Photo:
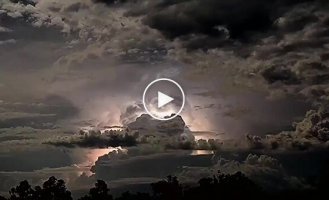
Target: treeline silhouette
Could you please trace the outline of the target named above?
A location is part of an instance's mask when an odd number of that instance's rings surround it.
[[[184,187],[182,185],[176,177],[168,176],[167,179],[151,184],[152,193],[137,193],[123,192],[120,197],[115,198],[111,195],[110,190],[105,182],[98,179],[93,188],[90,189],[88,194],[78,199],[79,200],[197,200],[210,199],[208,200],[219,199],[241,200],[250,199],[254,200],[257,199],[269,199],[273,200],[282,199],[322,199],[328,195],[328,176],[324,176],[320,178],[316,186],[312,188],[300,190],[292,190],[272,192],[265,191],[260,187],[240,172],[231,175],[229,174],[222,174],[220,172],[212,177],[203,178],[198,181],[198,186]],[[66,187],[65,181],[51,177],[41,185],[33,188],[26,180],[21,182],[18,186],[12,188],[9,192],[10,197],[8,199],[0,196],[0,200],[73,200],[71,193]]]

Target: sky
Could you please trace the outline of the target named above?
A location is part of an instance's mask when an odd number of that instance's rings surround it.
[[[5,193],[20,180],[27,179],[37,184],[51,174],[64,178],[76,193],[90,186],[97,177],[110,181],[114,188],[133,184],[139,187],[174,172],[187,182],[220,169],[229,172],[241,170],[261,183],[265,176],[285,187],[309,186],[302,178],[311,175],[310,170],[321,168],[320,161],[324,160],[329,143],[328,107],[329,87],[329,4],[324,0],[251,0],[246,3],[242,0],[56,0],[1,0],[0,5],[0,163],[0,192]],[[186,94],[186,104],[180,116],[159,131],[150,119],[141,115],[145,113],[142,103],[142,93],[146,86],[156,78],[170,78],[181,84]],[[79,146],[65,147],[58,144],[79,139],[79,130],[103,130],[105,126],[144,127],[146,134],[153,134],[157,143],[150,139],[133,147],[89,148]],[[287,160],[294,158],[306,163],[311,161],[315,164],[299,171]],[[215,139],[215,149],[202,153],[201,147],[210,145],[210,141],[195,143],[199,139]],[[178,132],[172,135],[172,123],[184,124]],[[169,164],[151,172],[149,168],[161,162]],[[186,141],[194,144],[187,150],[182,143]],[[168,149],[168,143],[173,143],[172,148]],[[270,188],[275,185],[268,181]]]

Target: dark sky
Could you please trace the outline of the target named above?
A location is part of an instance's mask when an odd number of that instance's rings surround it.
[[[149,163],[161,162],[169,157],[176,167],[186,165],[192,168],[179,173],[183,179],[190,180],[190,174],[206,174],[206,169],[195,172],[193,166],[204,167],[210,165],[215,169],[228,169],[231,164],[254,177],[257,167],[272,168],[285,176],[291,176],[275,165],[269,164],[275,159],[267,155],[246,155],[238,161],[244,164],[238,167],[232,157],[225,165],[206,157],[195,157],[178,148],[179,154],[168,153],[163,146],[155,148],[144,146],[108,155],[109,151],[95,149],[83,155],[79,151],[90,151],[85,149],[69,149],[43,144],[51,141],[72,138],[78,129],[128,124],[145,112],[141,105],[142,92],[148,83],[157,78],[172,78],[181,84],[187,96],[185,108],[181,115],[189,129],[189,137],[208,139],[213,137],[230,140],[225,147],[231,150],[252,147],[271,148],[276,145],[289,152],[314,146],[327,147],[329,138],[327,107],[329,92],[329,4],[323,0],[228,0],[69,0],[1,0],[0,5],[0,162],[7,162],[6,166],[0,166],[0,175],[8,180],[0,184],[1,191],[17,182],[15,172],[36,182],[42,178],[34,174],[41,170],[48,174],[62,174],[74,189],[80,189],[84,183],[93,183],[87,176],[80,174],[86,170],[80,166],[92,166],[99,156],[106,154],[104,158],[105,167],[95,163],[96,176],[102,177],[108,167],[119,170],[123,174],[136,164],[140,167],[131,177],[117,176],[117,185],[124,185],[124,178],[137,178],[131,182],[144,183],[162,177],[162,173],[147,174]],[[42,162],[26,159],[35,155],[46,157],[44,152],[49,152],[55,159]],[[23,160],[27,167],[20,168],[19,164]],[[72,176],[79,180],[72,182]],[[168,167],[168,173],[174,170]]]

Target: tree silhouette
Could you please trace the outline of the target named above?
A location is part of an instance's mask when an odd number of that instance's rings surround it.
[[[223,199],[238,200],[251,199],[255,200],[262,199],[274,200],[281,199],[323,199],[324,196],[328,196],[327,186],[328,188],[329,178],[326,167],[316,183],[313,188],[305,189],[301,189],[277,191],[269,193],[264,191],[257,185],[242,173],[238,172],[234,174],[224,174],[220,172],[212,177],[207,177],[203,178],[198,181],[199,185],[194,187],[183,187],[175,176],[168,176],[167,179],[151,184],[151,188],[154,194],[142,193],[133,194],[129,192],[125,192],[114,200],[182,200]],[[67,190],[64,180],[59,180],[54,177],[50,177],[41,187],[39,186],[32,188],[28,181],[23,181],[17,186],[12,188],[9,192],[10,196],[8,200],[72,200],[71,192]],[[78,200],[112,200],[114,199],[110,193],[110,190],[105,182],[101,180],[97,180],[94,187],[90,189],[88,194]],[[6,200],[6,198],[0,196],[0,200]]]
[[[115,199],[118,200],[153,200],[153,198],[149,195],[151,194],[143,193],[132,194],[129,192],[125,192],[119,197]]]
[[[23,180],[25,181],[19,182],[21,183],[17,186],[13,188],[9,191],[10,196],[10,200],[33,200],[34,198],[34,191],[31,186],[28,182],[29,181]]]
[[[79,199],[82,200],[113,200],[113,197],[109,193],[110,190],[105,182],[101,180],[97,180],[96,184],[95,182],[95,187],[90,189],[89,194]]]
[[[21,182],[20,183],[19,185],[13,188],[9,191],[10,196],[9,200],[72,200],[71,193],[72,192],[68,191],[63,180],[58,180],[54,177],[52,176],[44,183],[42,189],[40,186],[36,186],[34,190],[26,180]]]
[[[181,199],[183,195],[183,193],[182,186],[180,185],[178,180],[177,177],[168,176],[167,179],[167,180],[160,181],[156,183],[152,183],[151,185],[153,192],[153,194],[156,199],[165,200],[172,200]]]
[[[219,172],[219,174],[210,178],[209,177],[200,179],[198,183],[199,183],[199,187],[192,188],[184,192],[184,199],[188,200],[211,199],[215,197],[225,199],[246,199],[244,198],[253,199],[259,199],[262,194],[262,190],[259,187],[243,174],[240,171],[232,175],[228,174],[223,174]]]
[[[43,189],[39,188],[41,187],[36,187],[36,192],[42,200],[44,199],[51,200],[72,200],[71,193],[72,192],[68,191],[63,180],[58,180],[54,177],[52,175],[43,185]]]

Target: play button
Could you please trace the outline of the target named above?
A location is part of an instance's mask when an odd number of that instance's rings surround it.
[[[174,100],[175,99],[163,93],[158,91],[158,108],[160,108]]]
[[[176,81],[170,79],[164,78],[160,78],[162,79],[157,79],[148,84],[144,91],[143,96],[143,103],[145,110],[149,115],[155,119],[160,120],[169,120],[174,118],[179,115],[182,111],[184,107],[185,103],[185,97],[184,92],[182,88]]]

